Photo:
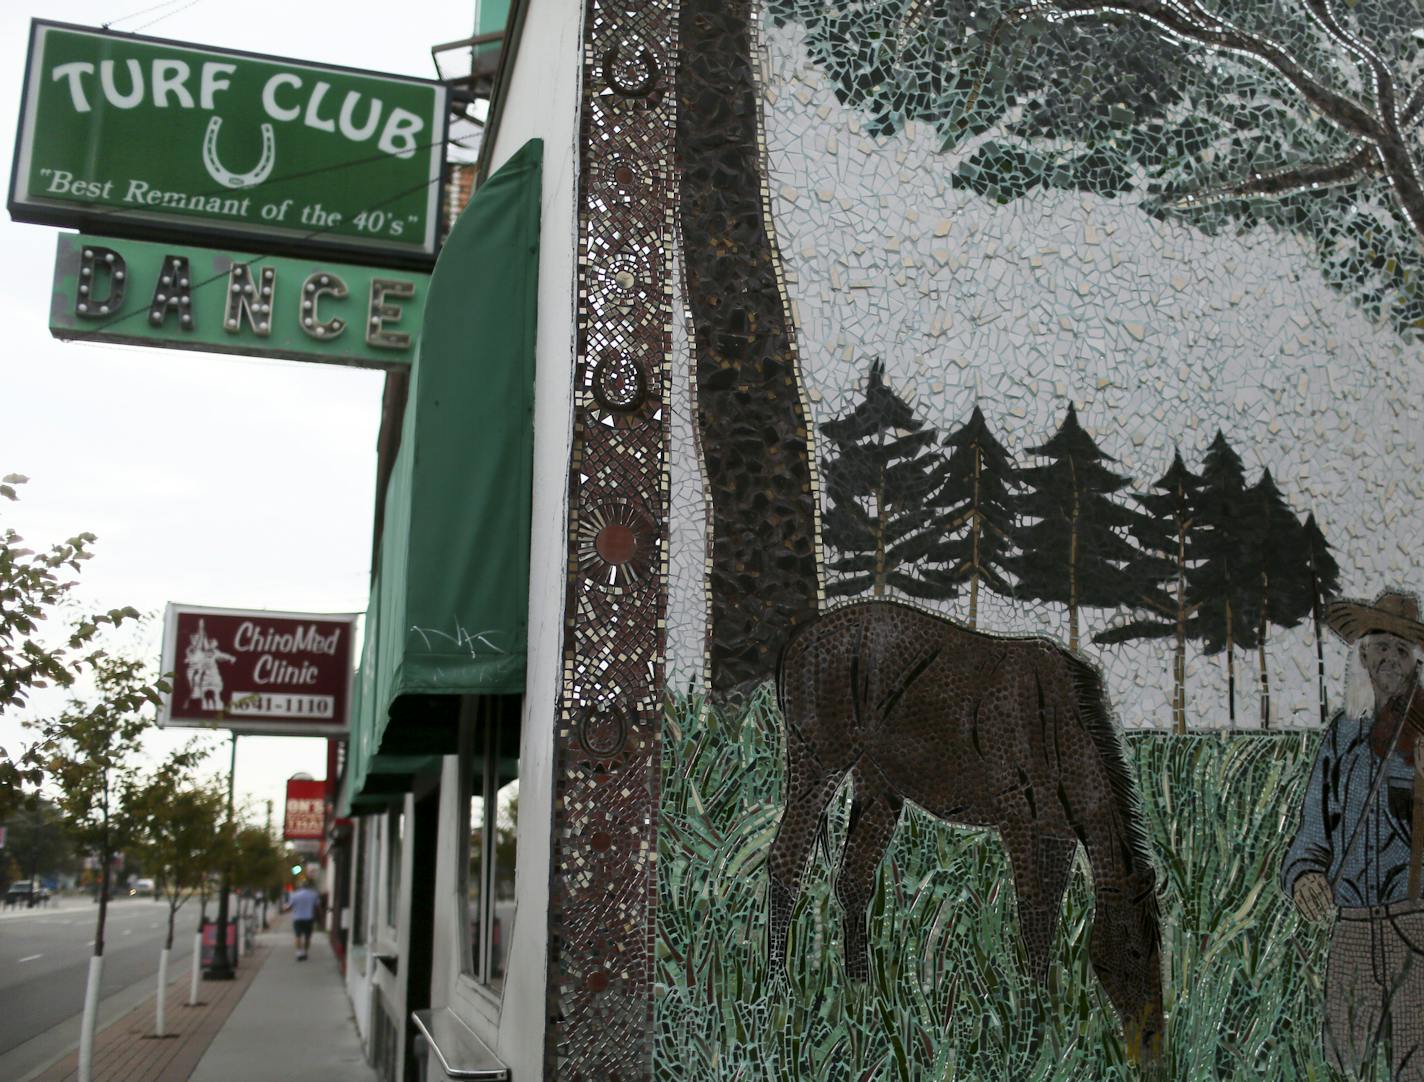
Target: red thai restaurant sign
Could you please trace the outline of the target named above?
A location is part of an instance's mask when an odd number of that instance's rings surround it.
[[[162,670],[171,674],[172,690],[165,702],[160,723],[168,726],[225,728],[240,733],[333,736],[346,732],[352,687],[354,614],[319,614],[207,608],[170,603],[166,613]]]
[[[294,778],[287,781],[283,836],[287,840],[321,840],[324,836],[326,781]]]

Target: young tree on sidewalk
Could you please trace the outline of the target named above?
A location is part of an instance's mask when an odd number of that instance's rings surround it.
[[[154,771],[130,797],[138,836],[135,851],[155,872],[156,886],[168,906],[166,935],[160,957],[155,1035],[162,1038],[166,1033],[166,1001],[167,979],[177,912],[196,893],[223,858],[226,799],[225,792],[219,785],[199,783],[190,770]],[[187,752],[202,755],[192,745]]]
[[[113,858],[136,842],[139,824],[134,803],[141,774],[142,737],[155,725],[154,711],[168,685],[153,678],[141,661],[97,653],[92,667],[93,698],[72,697],[65,711],[55,718],[28,724],[42,734],[41,746],[48,750],[42,764],[58,793],[58,801],[77,849],[98,859],[100,882],[95,937],[86,990],[79,1056],[79,1082],[90,1082],[99,985],[102,975],[105,931]],[[196,759],[196,752],[185,750],[172,754],[161,769],[166,771],[187,770]]]
[[[264,827],[252,825],[238,827],[233,846],[232,884],[236,889],[269,892],[281,885],[286,864],[284,853]]]
[[[23,537],[7,525],[0,533],[0,717],[26,705],[32,691],[52,687],[70,687],[79,674],[92,671],[105,653],[97,639],[102,629],[140,618],[136,609],[127,607],[78,616],[56,635],[45,637],[40,626],[70,598],[83,562],[91,558],[92,533],[82,533],[40,552],[26,548]],[[24,797],[24,787],[41,783],[46,747],[37,744],[12,757],[0,746],[0,820],[5,819]],[[18,473],[0,477],[0,499],[17,502],[18,488],[29,480]]]
[[[231,883],[236,890],[254,892],[254,904],[260,899],[273,897],[282,885],[285,870],[289,866],[284,851],[273,838],[269,829],[254,825],[244,825],[237,829],[232,848],[233,862],[231,873]]]

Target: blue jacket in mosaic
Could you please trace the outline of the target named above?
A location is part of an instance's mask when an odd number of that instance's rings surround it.
[[[1382,762],[1372,751],[1369,736],[1374,714],[1352,718],[1340,713],[1332,720],[1318,751],[1302,805],[1300,825],[1283,861],[1281,886],[1289,898],[1300,875],[1313,871],[1324,873],[1332,882],[1336,906],[1361,907],[1405,900],[1407,891],[1414,768],[1395,753]]]

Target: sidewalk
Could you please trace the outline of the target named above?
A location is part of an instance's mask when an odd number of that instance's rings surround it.
[[[168,1039],[153,1038],[155,997],[150,998],[98,1034],[95,1044],[93,1082],[256,1082],[260,1080],[300,1079],[304,1082],[377,1082],[374,1072],[366,1065],[341,976],[326,935],[314,934],[309,960],[296,962],[288,922],[281,920],[271,932],[258,935],[253,952],[241,958],[236,981],[201,983],[202,1006],[185,1007],[189,978],[186,966],[168,991]],[[34,1077],[34,1082],[73,1082],[77,1075],[77,1053],[72,1053]]]
[[[310,957],[297,962],[286,921],[281,927],[258,937],[258,945],[271,951],[251,987],[192,1074],[192,1082],[253,1082],[257,1080],[295,1079],[308,1082],[377,1082],[375,1073],[366,1063],[339,970],[327,935],[319,932],[312,937]]]

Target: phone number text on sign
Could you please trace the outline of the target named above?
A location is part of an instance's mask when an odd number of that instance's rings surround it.
[[[283,717],[325,719],[333,719],[335,711],[334,695],[305,695],[244,691],[233,692],[230,708],[230,714],[252,717]]]

